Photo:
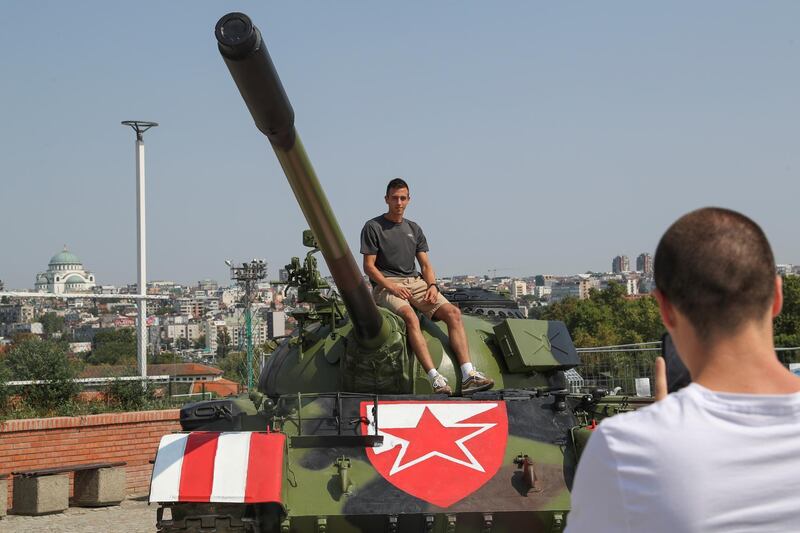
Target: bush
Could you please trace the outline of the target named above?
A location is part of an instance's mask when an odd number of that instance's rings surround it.
[[[10,380],[10,374],[6,368],[2,360],[0,360],[0,414],[5,413],[10,407],[8,402],[10,394],[9,388],[6,382]]]
[[[106,364],[113,365],[135,363],[137,351],[137,343],[134,330],[131,328],[122,328],[118,329],[107,329],[99,331],[95,336],[93,342],[93,350],[87,357],[87,362],[94,365]]]
[[[657,304],[655,298],[647,297],[632,300],[626,299],[624,286],[611,281],[606,290],[591,289],[589,299],[581,300],[574,298],[567,298],[551,304],[541,314],[542,320],[559,320],[565,323],[575,345],[579,347],[601,346],[659,340],[664,331],[660,318]]]
[[[223,377],[231,380],[246,386],[248,383],[247,360],[247,356],[246,352],[240,352],[230,352],[220,363],[220,369],[224,371]],[[254,355],[252,365],[252,373],[254,382],[258,381],[260,371],[259,364],[259,358]]]
[[[34,337],[27,338],[16,344],[9,352],[5,362],[13,380],[36,380],[44,383],[23,386],[21,394],[25,402],[33,408],[48,411],[55,410],[72,403],[74,397],[81,388],[75,381],[76,373],[75,365],[67,358],[68,344],[41,340]]]
[[[114,379],[106,388],[105,392],[109,402],[126,410],[139,410],[153,403],[155,399],[155,388],[151,382],[135,380],[130,380]]]

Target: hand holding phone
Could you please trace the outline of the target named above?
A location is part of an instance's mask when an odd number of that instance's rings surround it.
[[[661,353],[665,363],[666,369],[666,376],[667,392],[670,393],[677,391],[691,383],[691,377],[689,371],[680,358],[669,333],[665,333],[662,337]]]

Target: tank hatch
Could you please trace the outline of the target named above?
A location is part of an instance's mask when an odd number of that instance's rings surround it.
[[[506,319],[493,328],[506,363],[511,372],[526,372],[531,371],[544,372],[554,370],[567,370],[579,364],[578,355],[565,324],[559,321],[549,321],[518,319]]]

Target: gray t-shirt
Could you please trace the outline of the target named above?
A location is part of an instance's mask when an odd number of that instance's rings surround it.
[[[416,266],[416,253],[421,252],[427,252],[429,248],[424,234],[419,225],[407,219],[403,219],[399,224],[387,219],[383,214],[366,222],[361,233],[361,247],[360,252],[365,255],[376,255],[375,265],[384,276],[407,277],[419,276]]]

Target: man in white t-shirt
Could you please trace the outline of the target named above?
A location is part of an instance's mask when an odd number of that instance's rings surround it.
[[[567,521],[567,533],[644,532],[650,533],[717,532],[800,532],[800,381],[777,360],[773,344],[773,319],[780,311],[783,301],[781,278],[776,275],[773,255],[763,230],[746,216],[726,209],[704,208],[683,216],[666,231],[657,248],[654,264],[657,299],[662,319],[694,383],[648,407],[604,420],[590,439],[579,464],[572,490],[572,508]],[[658,391],[665,387],[663,360],[659,359],[656,366]]]

